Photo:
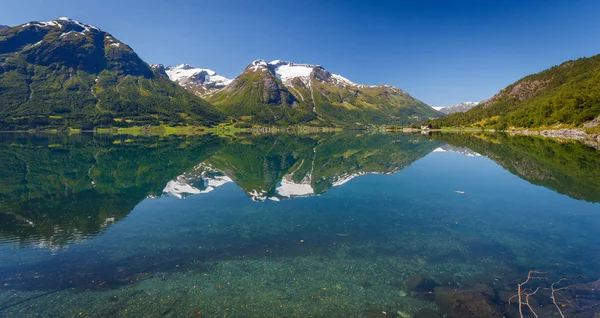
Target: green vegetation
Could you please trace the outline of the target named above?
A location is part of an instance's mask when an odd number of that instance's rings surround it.
[[[66,130],[70,128],[90,130],[96,127],[121,127],[155,125],[209,125],[221,121],[223,117],[217,109],[169,80],[163,75],[153,71],[131,48],[115,39],[110,34],[91,28],[85,32],[82,26],[74,22],[61,21],[63,27],[29,25],[10,28],[0,30],[0,130],[24,130],[40,128]]]
[[[297,100],[287,89],[275,75],[268,71],[261,71],[261,69],[254,71],[248,69],[237,78],[230,86],[216,93],[207,99],[227,115],[237,118],[245,116],[249,116],[250,122],[264,125],[266,124],[283,126],[292,124],[303,123],[308,123],[316,119],[316,115],[312,111],[310,106]]]
[[[250,66],[228,87],[209,97],[209,101],[222,110],[225,114],[235,117],[248,116],[247,122],[265,125],[285,126],[298,123],[311,126],[366,127],[370,125],[393,124],[402,125],[419,122],[426,119],[440,117],[444,115],[399,89],[389,86],[342,85],[331,77],[330,73],[319,67],[315,67],[308,84],[297,78],[283,84],[269,68],[263,67],[254,68]]]
[[[89,130],[100,128],[128,128],[148,130],[152,127],[208,127],[226,121],[225,115],[240,128],[249,128],[254,125],[284,127],[298,124],[314,127],[341,127],[364,128],[372,125],[391,124],[404,125],[443,115],[400,90],[389,86],[343,85],[332,79],[331,74],[320,67],[315,68],[308,86],[298,78],[285,85],[267,66],[249,68],[224,89],[208,97],[215,107],[169,80],[162,69],[153,70],[128,46],[107,33],[74,21],[54,21],[55,25],[35,23],[0,30],[0,130],[9,131],[44,130],[66,131],[70,129]],[[178,131],[186,132],[190,130],[185,128]]]
[[[490,158],[512,173],[534,184],[543,186],[577,199],[581,199],[592,202],[600,202],[600,157],[597,150],[589,147],[579,142],[561,142],[547,138],[524,136],[510,136],[498,133],[490,134],[468,134],[441,133],[432,135],[436,139],[441,140],[455,146],[466,147]]]
[[[539,73],[528,76],[505,88],[494,97],[464,113],[451,114],[444,118],[428,121],[434,128],[449,126],[470,126],[503,129],[511,127],[525,128],[562,126],[560,128],[573,127],[578,127],[600,115],[600,54],[592,57],[569,61]]]
[[[424,120],[444,116],[432,108],[399,89],[389,86],[377,86],[373,87],[365,86],[350,86],[342,88],[317,79],[313,79],[313,95],[317,113],[322,117],[336,124],[344,126],[363,126],[373,124],[380,125],[385,124],[406,125]]]

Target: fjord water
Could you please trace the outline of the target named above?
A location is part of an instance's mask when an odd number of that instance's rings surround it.
[[[15,317],[129,316],[138,317],[174,316],[241,317],[435,317],[441,313],[452,316],[515,315],[517,307],[506,302],[531,270],[542,271],[549,282],[565,276],[564,285],[584,287],[600,278],[600,157],[598,151],[583,144],[536,138],[499,135],[393,135],[375,134],[238,136],[234,138],[85,135],[26,135],[2,134],[0,146],[0,316]],[[588,317],[593,307],[594,292],[561,303],[566,313]],[[538,313],[557,314],[547,294],[538,293]],[[563,290],[565,298],[571,297],[572,290]]]

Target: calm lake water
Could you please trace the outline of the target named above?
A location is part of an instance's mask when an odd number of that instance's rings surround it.
[[[78,135],[25,135],[0,134],[0,316],[11,317],[400,317],[518,317],[517,284],[526,281],[529,271],[539,271],[523,289],[533,294],[529,302],[540,317],[560,317],[556,306],[568,317],[593,317],[600,308],[600,192],[600,151],[578,143],[499,135],[408,135],[360,134],[241,136],[235,138]],[[563,278],[555,287],[556,307],[552,300],[551,284]],[[534,316],[523,308],[526,317]]]

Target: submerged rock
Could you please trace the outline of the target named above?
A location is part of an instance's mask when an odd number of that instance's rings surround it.
[[[398,317],[393,313],[389,313],[385,311],[376,311],[372,312],[368,312],[367,315],[368,318],[376,318],[393,317]]]
[[[442,318],[443,316],[439,313],[431,309],[427,308],[423,308],[419,310],[414,314],[414,317],[421,318]]]
[[[435,290],[435,299],[436,303],[445,315],[455,318],[483,318],[502,317],[501,312],[493,302],[493,296],[484,291],[468,289],[468,290],[455,289],[447,287],[437,287]]]
[[[411,277],[405,281],[405,285],[407,289],[411,292],[413,296],[427,300],[433,301],[434,299],[433,293],[436,287],[441,286],[437,282],[430,278],[428,278],[422,275],[418,274]]]

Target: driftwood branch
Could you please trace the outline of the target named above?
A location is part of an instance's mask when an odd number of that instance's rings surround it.
[[[518,304],[519,314],[521,318],[525,318],[524,309],[528,310],[532,314],[537,318],[539,317],[530,302],[530,298],[535,295],[541,290],[550,290],[552,302],[562,318],[565,318],[560,305],[557,300],[558,295],[568,302],[559,292],[559,291],[567,289],[568,287],[557,288],[557,285],[564,281],[568,281],[569,279],[563,278],[551,284],[550,288],[537,287],[534,291],[530,288],[525,288],[525,285],[530,284],[534,280],[549,280],[544,276],[546,272],[530,271],[528,274],[527,279],[517,285],[517,294],[511,297],[508,302],[510,304],[513,299],[517,298]]]

